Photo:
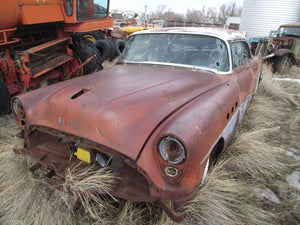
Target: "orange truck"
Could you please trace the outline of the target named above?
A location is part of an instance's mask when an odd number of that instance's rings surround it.
[[[0,114],[5,114],[10,112],[10,97],[31,89],[35,89],[44,84],[68,79],[74,76],[83,75],[102,69],[103,53],[107,56],[107,52],[113,52],[116,45],[106,43],[107,39],[121,38],[121,35],[110,29],[113,25],[113,20],[109,15],[109,0],[0,0],[1,5],[0,10]],[[117,55],[110,53],[111,57]]]

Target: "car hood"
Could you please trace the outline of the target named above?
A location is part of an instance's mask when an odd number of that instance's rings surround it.
[[[102,71],[94,74],[47,87],[47,89],[36,90],[34,94],[30,94],[30,96],[42,96],[40,102],[30,108],[30,102],[23,99],[25,107],[28,111],[28,125],[36,125],[49,127],[81,137],[101,144],[120,152],[134,160],[136,160],[145,143],[154,131],[164,120],[178,109],[204,93],[222,83],[222,79],[214,74],[210,73],[166,67],[123,65],[117,65]]]

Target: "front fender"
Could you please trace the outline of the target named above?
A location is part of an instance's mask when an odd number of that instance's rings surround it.
[[[207,159],[214,145],[233,116],[238,110],[240,104],[239,99],[239,87],[232,81],[228,81],[202,94],[196,99],[179,109],[163,122],[154,132],[145,146],[137,162],[138,168],[142,174],[144,174],[149,183],[150,195],[162,198],[177,199],[189,193],[192,193],[201,182]],[[184,174],[181,180],[174,184],[168,180],[160,169],[156,159],[157,143],[160,138],[167,135],[171,135],[176,137],[181,140],[184,145],[187,152],[187,156]],[[238,120],[237,118],[232,126],[236,127]]]
[[[289,54],[293,54],[293,51],[290,49],[278,49],[274,52],[274,56],[283,56]]]

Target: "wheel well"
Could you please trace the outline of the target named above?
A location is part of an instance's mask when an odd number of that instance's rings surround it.
[[[219,156],[222,152],[224,147],[224,139],[222,138],[220,138],[218,142],[215,145],[210,155],[210,166],[215,164]]]

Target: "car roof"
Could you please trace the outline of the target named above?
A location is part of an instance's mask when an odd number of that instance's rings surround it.
[[[214,36],[224,40],[229,41],[239,39],[246,39],[245,34],[245,33],[241,31],[222,28],[202,27],[170,27],[168,28],[162,28],[145,30],[133,33],[132,35],[144,34],[157,33],[169,33],[188,34],[192,34],[203,35]]]
[[[288,24],[280,25],[280,27],[300,27],[300,23],[295,23],[291,24]]]

